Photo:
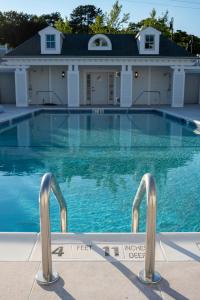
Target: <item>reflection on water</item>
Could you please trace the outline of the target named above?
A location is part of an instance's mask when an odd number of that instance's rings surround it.
[[[39,231],[38,200],[38,194],[41,177],[45,172],[53,172],[57,177],[68,204],[69,218],[69,230],[82,232],[101,231],[130,231],[132,200],[143,174],[150,171],[156,179],[158,194],[158,231],[196,231],[200,229],[198,212],[200,207],[200,189],[197,184],[200,180],[200,156],[199,151],[200,141],[199,136],[193,133],[192,129],[187,128],[176,122],[164,118],[158,114],[148,113],[123,114],[119,115],[49,114],[43,113],[31,119],[24,121],[9,129],[1,132],[0,137],[0,208],[0,231]],[[52,230],[59,230],[58,209],[56,202],[51,201]],[[145,218],[144,201],[141,213],[141,230],[144,230]]]

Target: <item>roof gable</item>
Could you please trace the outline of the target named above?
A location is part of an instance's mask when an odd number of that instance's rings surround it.
[[[142,34],[151,34],[149,33],[159,34],[159,35],[162,33],[153,27],[149,26],[147,27],[142,28],[141,32],[140,30],[139,32],[136,37],[137,37]]]
[[[46,34],[51,33],[63,35],[64,34],[52,26],[48,26],[44,28],[37,33],[41,36],[42,34]]]

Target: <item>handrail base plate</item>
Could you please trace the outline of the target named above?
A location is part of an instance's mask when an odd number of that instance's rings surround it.
[[[55,282],[59,279],[59,274],[56,272],[52,272],[51,280],[49,281],[48,281],[44,278],[43,273],[42,271],[38,271],[38,273],[36,275],[36,280],[38,284],[43,285],[49,285]]]
[[[160,282],[162,278],[160,274],[158,272],[154,272],[153,277],[152,275],[152,279],[147,278],[145,274],[145,270],[141,270],[143,271],[140,271],[138,277],[141,282],[147,284],[156,284]]]

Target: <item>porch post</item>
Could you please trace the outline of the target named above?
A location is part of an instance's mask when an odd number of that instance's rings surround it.
[[[16,105],[18,107],[26,107],[29,105],[28,102],[28,78],[27,69],[25,68],[17,68],[15,71],[15,87]]]
[[[185,84],[185,71],[184,69],[180,67],[175,67],[173,71],[172,93],[172,97],[171,106],[174,107],[183,107],[184,105]]]
[[[79,107],[80,105],[80,90],[79,79],[79,71],[78,66],[74,65],[69,65],[68,68],[67,84],[68,92],[68,107]]]
[[[128,107],[132,106],[133,99],[132,98],[133,77],[132,66],[128,65],[124,65],[122,66],[121,77],[121,84],[120,101],[120,107]]]

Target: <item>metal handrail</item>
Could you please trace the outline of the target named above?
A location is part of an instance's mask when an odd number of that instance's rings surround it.
[[[36,91],[36,94],[39,95],[41,93],[48,93],[49,95],[53,94],[51,95],[55,95],[55,96],[62,106],[63,104],[63,103],[60,97],[55,91],[47,90],[40,90]],[[43,99],[43,103],[41,104],[45,104],[45,99]]]
[[[145,258],[145,269],[140,272],[139,275],[140,280],[145,283],[156,283],[160,281],[161,277],[159,273],[155,272],[155,257],[156,235],[156,212],[157,198],[155,182],[153,176],[148,173],[143,176],[141,181],[135,197],[133,202],[132,211],[132,232],[137,233],[139,225],[139,210],[141,202],[146,191],[147,201],[147,207],[146,230],[146,237]]]
[[[133,102],[133,104],[135,104],[143,94],[148,93],[157,93],[159,96],[159,101],[160,103],[160,98],[161,92],[160,91],[148,90],[143,90],[136,98]]]
[[[54,176],[50,173],[46,173],[43,177],[41,182],[39,198],[40,208],[40,217],[41,239],[42,261],[42,271],[39,271],[36,276],[36,279],[39,284],[49,284],[55,282],[59,277],[58,273],[52,271],[52,264],[51,243],[50,217],[49,206],[49,202],[51,191],[53,192],[55,196],[58,201],[60,207],[60,211],[61,231],[64,233],[67,229],[67,208],[59,186]]]

